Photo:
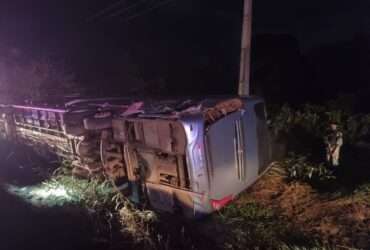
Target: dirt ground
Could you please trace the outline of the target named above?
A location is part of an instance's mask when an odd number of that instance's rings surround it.
[[[336,197],[332,194],[324,193],[319,193],[314,189],[310,185],[298,182],[292,182],[288,183],[284,177],[280,174],[268,173],[263,177],[244,195],[237,202],[242,202],[246,199],[253,199],[266,206],[273,209],[282,215],[287,217],[299,228],[304,232],[334,247],[346,249],[351,248],[370,249],[370,202],[362,199],[356,199],[355,196],[347,195]]]

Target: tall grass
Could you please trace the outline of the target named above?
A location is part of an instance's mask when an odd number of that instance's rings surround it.
[[[217,217],[220,222],[225,227],[226,237],[224,245],[225,249],[239,250],[244,249],[284,249],[289,246],[304,246],[309,248],[315,246],[315,242],[307,237],[290,223],[288,219],[278,215],[271,210],[253,201],[241,204],[234,204],[227,207],[222,210]]]

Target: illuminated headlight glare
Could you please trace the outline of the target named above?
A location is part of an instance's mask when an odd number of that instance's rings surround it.
[[[70,202],[75,199],[69,190],[64,187],[60,185],[56,186],[49,186],[27,187],[20,187],[9,185],[6,189],[11,193],[35,205],[40,205],[53,206],[57,204],[62,204],[66,202]]]
[[[70,197],[64,187],[58,187],[54,188],[46,189],[39,188],[41,189],[36,189],[31,191],[30,194],[42,198],[57,197],[63,198],[63,197],[68,199]]]

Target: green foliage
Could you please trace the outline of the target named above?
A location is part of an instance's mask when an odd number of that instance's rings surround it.
[[[156,214],[152,211],[148,210],[142,210],[138,209],[130,203],[124,203],[126,204],[119,209],[119,220],[122,226],[121,233],[132,235],[133,241],[137,244],[143,244],[147,248],[151,249],[155,247],[156,243],[155,237],[153,237],[154,233],[154,227],[158,222],[158,218]]]
[[[298,155],[291,153],[286,159],[281,162],[281,164],[285,169],[290,180],[297,180],[309,182],[321,182],[331,180],[336,178],[332,171],[328,169],[328,168],[324,163],[316,164],[309,162],[306,156]]]
[[[28,60],[21,59],[21,51],[19,55],[11,54],[8,54],[6,50],[1,52],[7,56],[3,56],[0,59],[0,70],[1,74],[0,87],[0,92],[1,98],[11,101],[21,100],[27,99],[35,101],[45,100],[46,97],[60,95],[70,94],[76,91],[78,85],[75,78],[75,74],[70,71],[67,63],[52,59],[50,56],[45,56]]]
[[[276,107],[271,109],[269,113],[270,117],[270,127],[276,137],[277,136],[291,132],[293,128],[298,127],[302,129],[306,130],[312,133],[313,135],[318,136],[322,135],[322,130],[323,122],[323,116],[325,113],[323,107],[311,105],[305,105],[302,110],[296,110],[286,104],[281,107]]]
[[[73,177],[73,176],[58,175],[43,183],[45,188],[54,189],[61,187],[66,190],[67,193],[73,202],[90,209],[97,209],[101,206],[110,206],[114,205],[112,200],[115,194],[109,181],[101,181],[97,179],[86,180]]]
[[[70,204],[74,204],[85,209],[90,215],[92,227],[94,229],[96,238],[103,239],[113,246],[116,246],[129,238],[130,244],[144,246],[149,249],[154,249],[155,241],[153,236],[154,226],[157,220],[157,216],[154,212],[147,210],[142,210],[137,208],[122,195],[116,192],[112,187],[110,181],[102,181],[98,179],[92,179],[88,180],[75,178],[71,176],[67,176],[59,173],[68,172],[68,164],[66,169],[59,169],[54,177],[42,184],[52,189],[62,187],[66,190],[69,198],[68,201]]]
[[[10,188],[20,196],[31,202],[34,206],[46,206],[44,207],[62,206],[68,204],[78,205],[78,206],[93,210],[97,210],[101,207],[114,204],[111,200],[114,197],[115,193],[111,187],[109,182],[101,182],[97,180],[85,180],[77,179],[71,176],[57,175],[38,185],[20,188],[13,186]]]
[[[338,124],[343,133],[347,143],[355,143],[365,138],[370,135],[370,114],[352,114],[349,109],[338,109],[338,106],[334,105],[321,106],[317,105],[306,104],[299,108],[293,108],[286,104],[281,107],[271,107],[269,113],[270,117],[269,120],[269,124],[272,131],[275,136],[284,136],[296,129],[305,131],[309,135],[319,138],[323,138],[330,122],[334,122]]]
[[[227,249],[277,249],[293,245],[299,245],[304,242],[308,247],[310,243],[302,233],[292,227],[285,218],[279,217],[267,208],[254,202],[249,202],[244,204],[233,204],[223,209],[220,213],[219,217],[221,221],[227,229],[226,242],[224,247]]]
[[[366,183],[361,185],[354,191],[353,195],[356,200],[361,200],[366,202],[370,204],[370,183]]]

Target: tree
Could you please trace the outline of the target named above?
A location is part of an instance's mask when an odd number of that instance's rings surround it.
[[[13,53],[11,49],[7,51],[1,51],[0,56],[0,95],[3,101],[1,102],[6,102],[24,100],[28,99],[34,101],[47,100],[56,96],[62,96],[74,93],[79,89],[73,73],[67,70],[65,63],[55,61],[50,59],[50,57],[46,57],[38,59],[27,59],[20,53]]]

